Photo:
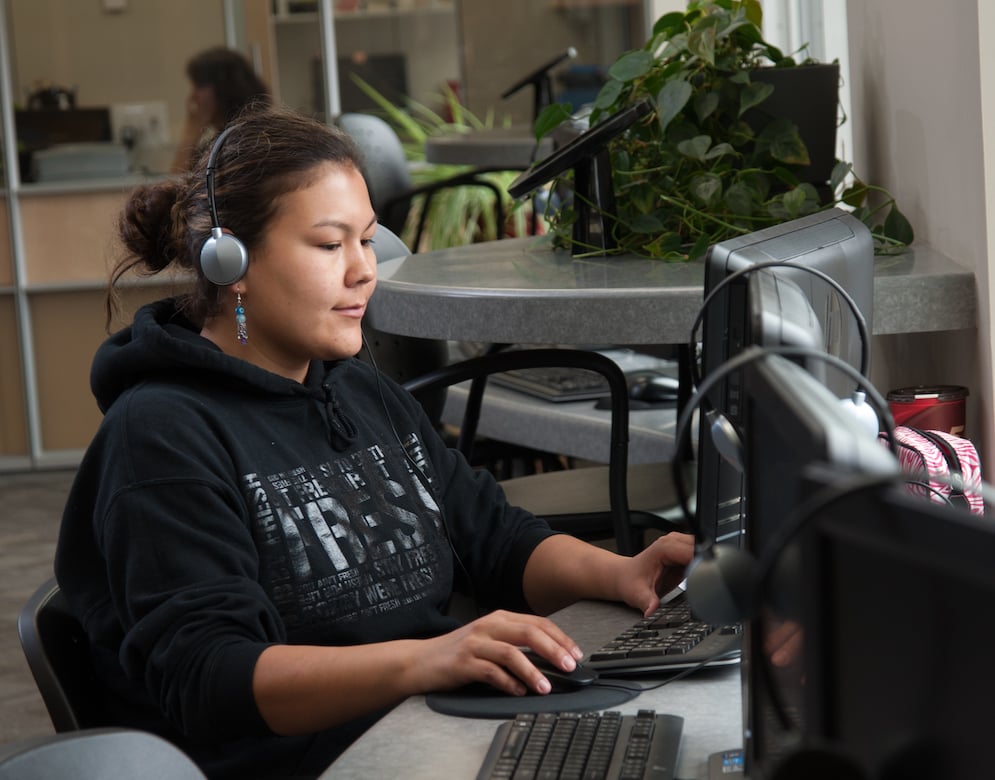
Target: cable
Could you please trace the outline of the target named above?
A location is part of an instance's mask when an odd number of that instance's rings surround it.
[[[441,496],[439,496],[431,481],[411,455],[402,440],[392,418],[385,396],[382,383],[380,370],[377,365],[375,356],[367,341],[365,334],[361,332],[363,346],[369,357],[374,373],[378,395],[386,418],[393,435],[403,455],[411,466],[416,478],[435,501],[445,536],[454,558],[456,564],[466,581],[468,591],[467,595],[473,603],[479,617],[481,613],[474,591],[473,581],[455,545]]]
[[[675,430],[675,454],[671,462],[672,476],[681,509],[686,522],[693,529],[697,542],[706,542],[689,506],[687,492],[684,485],[681,465],[688,429],[694,412],[715,386],[730,373],[769,355],[781,355],[787,357],[813,357],[839,369],[862,388],[884,424],[886,436],[893,452],[897,449],[891,433],[894,427],[894,420],[886,400],[868,380],[849,364],[834,355],[803,347],[750,347],[717,368],[703,380],[692,397],[680,412]]]
[[[815,267],[796,264],[793,257],[785,260],[769,261],[751,264],[735,271],[721,279],[709,292],[703,301],[691,329],[688,347],[692,357],[689,364],[693,384],[697,387],[702,379],[696,367],[697,343],[696,334],[703,321],[706,311],[718,294],[735,280],[756,271],[778,267],[796,269],[809,273],[827,282],[848,305],[854,317],[858,330],[861,346],[860,375],[866,376],[869,368],[870,336],[866,320],[856,303],[842,285],[826,273]]]

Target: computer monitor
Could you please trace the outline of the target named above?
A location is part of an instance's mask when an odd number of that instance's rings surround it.
[[[796,765],[803,766],[810,748],[815,761],[828,750],[848,756],[868,777],[883,780],[966,780],[989,775],[991,762],[991,715],[995,694],[995,675],[991,675],[991,653],[995,643],[995,625],[988,617],[995,599],[995,524],[964,509],[932,502],[893,485],[874,490],[856,491],[815,517],[806,539],[805,624],[806,679],[801,691],[806,726],[800,747],[796,747]]]
[[[745,539],[750,552],[757,561],[764,583],[751,594],[751,619],[745,622],[742,663],[744,734],[747,774],[751,779],[764,778],[793,747],[794,738],[807,727],[801,703],[809,681],[805,654],[800,652],[781,665],[772,664],[769,656],[779,640],[797,634],[803,623],[802,585],[811,575],[808,563],[799,565],[799,536],[792,537],[789,532],[804,525],[805,506],[817,497],[821,488],[856,480],[898,480],[901,473],[897,458],[861,425],[857,418],[843,408],[828,387],[803,367],[779,355],[766,354],[744,366],[742,414],[750,434],[744,442],[744,466],[748,523]],[[803,642],[807,652],[811,638],[805,633]],[[851,641],[864,641],[858,634]]]
[[[112,140],[111,110],[106,107],[78,108],[63,110],[51,109],[16,109],[14,115],[18,146],[20,175],[23,181],[33,181],[33,174],[31,162],[33,153],[59,144],[93,142],[108,142]]]
[[[820,349],[866,371],[873,304],[873,243],[868,227],[847,212],[834,208],[712,245],[705,259],[704,295],[707,302],[702,317],[700,372],[703,378],[750,345],[763,346],[794,345]],[[743,534],[745,509],[742,471],[721,455],[708,426],[701,426],[697,454],[697,528],[706,539],[733,540]],[[748,435],[741,412],[740,374],[734,372],[718,383],[707,399],[709,407],[722,414],[744,435]],[[813,363],[809,365],[838,397],[847,397],[856,389],[851,379]],[[817,333],[811,322],[792,314],[780,292],[790,288],[803,293],[820,329]],[[844,290],[863,317],[863,329],[846,299],[833,284]],[[783,329],[768,326],[770,322],[786,322],[794,319],[799,326]],[[744,273],[745,269],[771,263],[784,263],[755,273]]]

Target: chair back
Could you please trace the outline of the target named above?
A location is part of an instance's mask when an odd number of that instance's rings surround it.
[[[76,780],[80,778],[142,778],[146,780],[206,780],[205,776],[187,755],[166,740],[146,732],[126,729],[91,729],[36,738],[0,746],[0,780]]]
[[[449,363],[448,344],[442,340],[420,338],[387,333],[365,324],[363,328],[366,348],[357,356],[365,362],[372,363],[383,373],[401,384]],[[379,224],[374,239],[374,248],[378,263],[409,255],[410,251],[401,239],[387,226]],[[438,388],[414,394],[434,424],[439,425],[446,398],[446,388]],[[377,298],[374,294],[373,307]]]
[[[413,188],[407,159],[400,139],[395,131],[385,120],[373,115],[357,113],[342,113],[336,120],[336,125],[349,135],[360,149],[364,157],[364,173],[373,204],[381,223],[397,234],[402,233],[411,205],[411,197],[403,197]]]
[[[19,639],[30,669],[56,731],[63,732],[108,725],[108,721],[103,712],[100,690],[91,664],[88,638],[82,626],[72,613],[54,578],[39,587],[20,611],[17,622]]]

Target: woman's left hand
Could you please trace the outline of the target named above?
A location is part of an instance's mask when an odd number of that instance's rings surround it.
[[[627,561],[627,565],[623,567],[623,580],[618,583],[622,600],[647,616],[657,609],[660,603],[660,597],[675,588],[685,576],[685,569],[694,556],[694,536],[673,532],[659,538],[645,549]]]

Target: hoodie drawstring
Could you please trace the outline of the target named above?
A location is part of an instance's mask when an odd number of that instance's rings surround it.
[[[322,389],[324,393],[326,430],[330,444],[338,451],[344,451],[357,438],[358,430],[353,421],[342,411],[333,385],[329,383],[322,383]]]

